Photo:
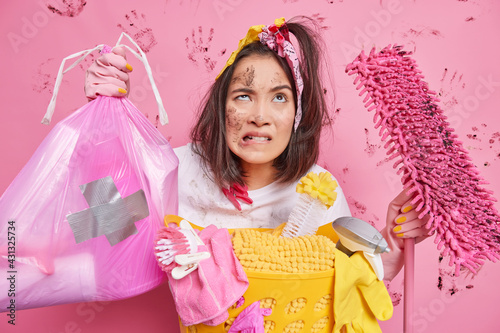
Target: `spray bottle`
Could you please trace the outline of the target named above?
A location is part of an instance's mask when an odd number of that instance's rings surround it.
[[[360,219],[353,217],[348,216],[337,218],[332,224],[332,226],[339,238],[336,247],[350,257],[353,253],[361,250],[366,258],[380,281],[384,279],[384,271],[381,257],[380,255],[385,252],[389,252],[390,250],[386,241],[377,229],[372,226],[368,223]]]

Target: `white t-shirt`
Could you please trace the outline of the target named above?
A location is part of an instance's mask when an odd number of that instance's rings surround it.
[[[197,225],[204,227],[212,224],[219,228],[274,228],[287,221],[290,213],[298,200],[299,195],[296,191],[296,183],[288,184],[272,183],[262,188],[248,192],[249,197],[253,200],[252,204],[241,203],[241,212],[226,198],[221,189],[216,186],[203,171],[199,156],[192,151],[190,144],[174,149],[179,161],[178,177],[179,195],[179,210],[178,215]],[[340,186],[336,188],[337,198],[334,204],[329,210],[324,224],[328,223],[341,216],[351,216],[348,205]],[[310,170],[317,173],[327,171],[315,164]]]

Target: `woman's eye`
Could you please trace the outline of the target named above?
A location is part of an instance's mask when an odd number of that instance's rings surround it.
[[[238,100],[243,100],[247,101],[251,99],[250,98],[249,95],[240,95],[235,98]]]
[[[273,101],[277,102],[281,102],[282,103],[287,101],[287,100],[286,96],[282,94],[279,94],[274,97]]]

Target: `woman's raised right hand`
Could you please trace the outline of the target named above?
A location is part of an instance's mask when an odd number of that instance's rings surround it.
[[[132,72],[132,67],[127,63],[125,51],[124,47],[114,47],[111,52],[102,55],[87,69],[84,90],[89,101],[94,99],[99,95],[114,97],[120,97],[127,96],[129,91],[130,85],[129,77],[128,73]]]

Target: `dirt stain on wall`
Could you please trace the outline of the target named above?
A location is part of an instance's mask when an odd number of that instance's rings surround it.
[[[467,141],[466,141],[464,146],[469,150],[483,151],[487,151],[486,159],[478,164],[485,167],[489,167],[496,163],[500,158],[500,131],[495,130],[490,128],[487,124],[481,123],[480,125],[476,125],[471,127],[471,131],[466,134]]]
[[[202,26],[198,26],[198,29],[193,29],[191,35],[185,38],[185,43],[188,53],[187,58],[196,66],[201,66],[208,72],[212,72],[218,62],[218,58],[222,57],[226,52],[225,48],[215,53],[212,49],[212,43],[215,32],[214,28],[209,29],[208,37],[204,36],[204,30]]]
[[[33,75],[32,84],[32,91],[39,93],[44,93],[49,92],[47,93],[51,95],[53,91],[53,87],[55,82],[55,76],[46,70],[49,66],[54,60],[54,58],[50,58],[43,62],[40,63],[36,71]]]
[[[380,147],[380,144],[375,144],[371,143],[370,138],[370,133],[368,129],[366,128],[364,129],[365,135],[365,147],[364,151],[368,154],[368,156],[372,157]]]
[[[146,15],[142,13],[137,12],[137,10],[132,10],[125,15],[123,23],[117,24],[117,27],[132,37],[137,43],[142,50],[147,54],[157,43],[157,42],[152,29],[148,27]]]
[[[438,92],[438,96],[440,100],[440,103],[445,113],[452,113],[455,108],[459,106],[461,102],[458,97],[462,95],[463,89],[467,86],[463,80],[463,74],[455,70],[451,70],[447,68],[444,68],[442,77],[440,80],[440,88]]]
[[[66,17],[75,17],[79,15],[83,11],[86,4],[86,0],[60,0],[56,1],[54,0],[50,0],[46,5],[49,10],[58,15]]]

